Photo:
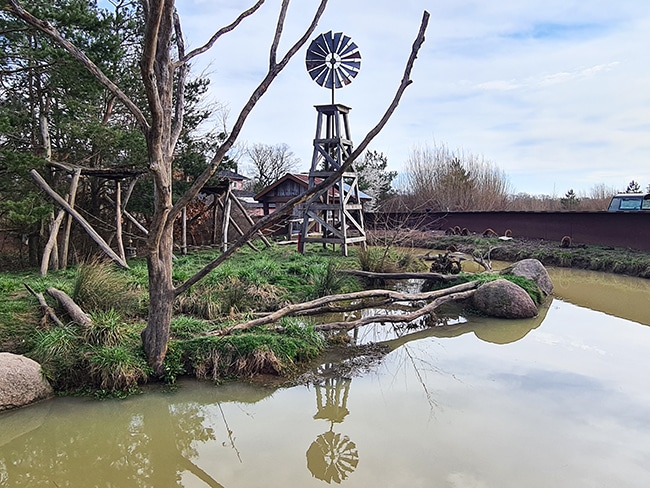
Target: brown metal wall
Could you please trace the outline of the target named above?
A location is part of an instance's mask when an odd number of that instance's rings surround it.
[[[528,238],[549,240],[559,242],[563,236],[570,236],[574,244],[592,244],[650,251],[650,213],[571,212],[466,212],[402,214],[366,214],[367,228],[378,228],[385,227],[385,222],[390,222],[389,227],[395,228],[401,221],[409,226],[430,230],[446,230],[455,226],[466,228],[473,233],[480,234],[490,227],[501,236],[509,228],[513,235]]]

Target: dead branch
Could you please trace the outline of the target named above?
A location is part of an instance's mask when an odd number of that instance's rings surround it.
[[[339,329],[347,330],[372,323],[409,323],[427,314],[432,313],[435,309],[448,302],[464,300],[470,297],[474,294],[475,290],[471,290],[444,295],[437,298],[427,305],[412,313],[408,314],[388,314],[369,316],[350,322],[334,322],[315,326],[314,329],[318,331],[341,330]]]
[[[34,290],[26,283],[23,284],[29,292],[35,297],[36,297],[39,303],[41,311],[43,315],[43,319],[47,319],[45,318],[48,317],[59,327],[63,327],[64,325],[60,320],[56,314],[53,308],[48,305],[42,293],[38,293]]]
[[[457,279],[457,276],[437,273],[425,272],[412,272],[390,273],[385,273],[356,270],[338,270],[339,273],[371,279],[396,280],[417,279],[425,279],[445,283],[453,281]]]
[[[345,313],[367,308],[380,308],[391,305],[395,302],[389,298],[371,302],[359,302],[344,306],[334,306],[330,304],[324,306],[311,309],[300,312],[297,312],[293,315],[300,316],[306,316],[336,313]]]
[[[374,299],[383,299],[382,305],[398,302],[426,301],[477,288],[477,282],[468,282],[445,289],[428,292],[414,293],[403,293],[391,290],[366,290],[358,292],[332,295],[301,303],[291,304],[267,315],[228,328],[211,331],[209,335],[223,336],[235,332],[273,323],[288,315],[304,314],[310,311],[324,307],[328,304],[343,301],[348,301]],[[371,308],[374,304],[366,304],[357,308]],[[399,317],[406,317],[409,315],[403,315]]]
[[[92,326],[93,324],[92,320],[66,293],[53,287],[47,288],[47,293],[58,301],[62,308],[63,308],[73,321],[83,326]]]
[[[317,198],[331,187],[365,150],[370,143],[381,131],[397,108],[406,89],[412,82],[410,78],[411,72],[420,49],[425,39],[425,34],[430,16],[428,12],[424,11],[419,31],[414,42],[399,86],[392,101],[377,125],[370,130],[362,141],[341,166],[339,170],[301,195],[292,198],[270,215],[262,218],[241,237],[225,252],[208,264],[194,275],[175,289],[174,295],[178,296],[186,291],[193,285],[202,279],[223,262],[255,235],[259,231],[274,224],[280,220],[296,206],[309,200]],[[182,199],[174,205],[175,207],[188,204]],[[205,182],[197,181],[202,186]],[[218,153],[213,159],[218,158]],[[192,195],[191,191],[186,195]]]
[[[496,248],[494,247],[490,247],[485,254],[473,254],[473,261],[483,267],[486,272],[492,272],[491,252]]]

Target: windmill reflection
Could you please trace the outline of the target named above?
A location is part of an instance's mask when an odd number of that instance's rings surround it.
[[[318,436],[306,451],[307,466],[314,477],[328,483],[340,483],[344,480],[356,469],[358,462],[358,452],[355,443],[347,436],[333,431],[333,424],[342,422],[349,413],[347,402],[351,383],[351,379],[342,377],[327,377],[327,371],[332,365],[326,365],[323,372],[326,379],[315,386],[316,391],[317,409],[314,419],[329,421],[330,427],[328,431]]]

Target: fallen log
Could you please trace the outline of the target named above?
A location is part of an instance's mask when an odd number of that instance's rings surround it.
[[[448,302],[464,300],[471,297],[476,291],[472,289],[467,291],[455,293],[439,297],[423,307],[409,314],[386,314],[363,317],[355,321],[343,322],[335,322],[317,325],[313,328],[318,331],[343,330],[349,330],[354,328],[372,323],[409,323],[427,314],[432,313],[435,309]]]
[[[478,282],[468,282],[445,289],[418,293],[404,293],[391,290],[366,290],[359,292],[332,295],[305,302],[289,305],[267,315],[227,328],[211,331],[207,335],[223,336],[235,332],[273,323],[288,315],[304,314],[308,311],[321,308],[331,303],[345,301],[375,299],[382,299],[382,306],[393,302],[426,301],[474,289],[478,286]],[[375,304],[361,303],[357,309],[370,308]]]
[[[457,276],[437,273],[425,272],[411,272],[389,273],[383,273],[355,270],[338,270],[339,273],[371,279],[396,280],[415,279],[421,279],[432,280],[445,283],[453,281],[457,279]]]
[[[47,288],[47,293],[58,301],[61,306],[73,321],[83,326],[89,327],[93,325],[92,319],[75,303],[73,299],[64,292],[53,287]]]
[[[48,316],[58,327],[63,327],[64,325],[60,320],[56,314],[53,308],[48,305],[42,293],[38,293],[34,290],[26,283],[23,284],[29,292],[35,297],[36,297],[39,303],[41,311],[43,315],[43,322]]]

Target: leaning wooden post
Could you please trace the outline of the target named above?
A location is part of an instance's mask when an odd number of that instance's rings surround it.
[[[228,180],[228,186],[224,198],[224,202],[223,204],[224,208],[223,212],[222,229],[222,244],[221,248],[222,252],[226,252],[228,249],[228,230],[230,221],[231,203],[231,190],[230,183]]]
[[[181,252],[183,256],[187,255],[187,208],[183,206],[182,213],[182,239]]]
[[[113,251],[104,240],[80,214],[75,210],[59,195],[53,190],[36,170],[31,170],[30,173],[32,177],[41,187],[51,197],[70,214],[75,218],[89,235],[107,255],[119,265],[125,268],[128,268],[128,264]]]
[[[44,249],[40,270],[40,275],[45,276],[48,270],[50,261],[52,259],[54,269],[65,269],[65,266],[61,265],[62,260],[59,260],[59,256],[57,244],[58,235],[62,221],[65,216],[65,210],[61,209],[54,220],[51,225],[49,238]],[[65,200],[74,206],[74,199],[80,174],[80,170],[76,170],[71,183],[70,194],[66,196]],[[64,244],[64,249],[65,255],[67,255],[67,235]]]
[[[61,269],[66,269],[68,260],[69,244],[72,223],[73,217],[69,214],[68,214],[62,248],[60,261],[61,265]],[[70,192],[70,196],[68,201],[71,207],[74,208],[76,198],[76,194],[81,173],[81,169],[77,168],[74,172],[71,184]]]
[[[56,217],[51,223],[49,237],[44,249],[40,269],[40,275],[44,277],[47,273],[51,256],[56,244],[59,229],[65,215],[65,212],[62,208],[58,213]]]
[[[118,179],[115,180],[116,198],[116,238],[118,251],[121,258],[123,262],[126,262],[126,257],[123,243],[122,232],[122,213],[121,190],[121,181]]]

